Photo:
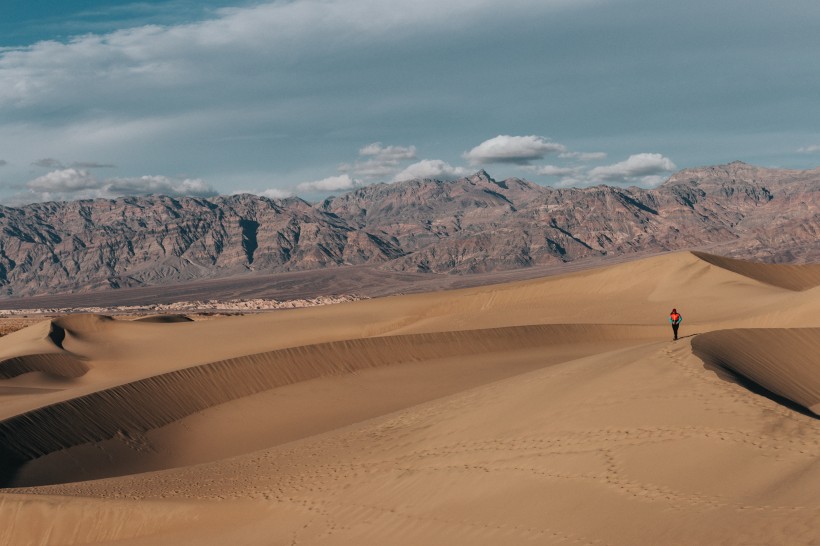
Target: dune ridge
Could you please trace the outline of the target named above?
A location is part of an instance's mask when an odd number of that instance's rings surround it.
[[[820,417],[820,334],[820,328],[796,328],[792,329],[739,329],[715,331],[699,335],[691,341],[694,353],[706,362],[728,370],[768,391],[785,398],[811,411],[815,416]]]
[[[731,258],[720,256],[699,251],[692,251],[692,254],[700,259],[716,266],[759,281],[768,284],[795,291],[804,291],[820,285],[820,264],[771,264]]]
[[[70,447],[109,439],[119,435],[137,435],[166,425],[198,411],[232,400],[270,389],[323,376],[353,373],[358,370],[395,364],[495,352],[518,351],[535,347],[572,343],[582,339],[587,342],[602,341],[652,339],[657,331],[654,327],[613,325],[561,324],[380,337],[348,340],[259,353],[186,368],[117,386],[42,407],[0,421],[0,456],[10,467]]]
[[[49,378],[66,380],[79,378],[89,371],[89,366],[80,358],[65,349],[63,345],[67,334],[65,328],[61,325],[71,321],[57,319],[47,321],[16,333],[15,337],[22,338],[18,351],[6,351],[5,358],[0,352],[0,379],[11,379],[30,373],[41,373]]]
[[[36,354],[10,358],[0,361],[0,378],[9,379],[28,373],[39,372],[52,377],[66,379],[72,379],[80,377],[90,370],[88,366],[71,354]]]

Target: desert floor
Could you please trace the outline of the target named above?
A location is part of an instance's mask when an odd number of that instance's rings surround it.
[[[682,252],[552,277],[456,290],[376,298],[342,304],[194,321],[172,315],[128,322],[98,315],[72,315],[44,320],[0,338],[0,516],[0,544],[262,544],[595,544],[820,544],[820,266],[763,265]],[[666,317],[674,306],[685,317],[676,342]]]

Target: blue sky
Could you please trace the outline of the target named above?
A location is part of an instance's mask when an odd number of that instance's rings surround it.
[[[678,169],[740,160],[769,167],[813,168],[820,164],[820,6],[815,0],[744,0],[664,2],[649,0],[416,0],[399,4],[375,0],[194,1],[178,0],[123,2],[30,0],[0,6],[0,200],[5,204],[148,193],[210,195],[247,191],[276,197],[297,194],[310,200],[363,185],[422,176],[453,178],[484,168],[496,178],[516,176],[551,185],[582,186],[600,183],[653,186]]]

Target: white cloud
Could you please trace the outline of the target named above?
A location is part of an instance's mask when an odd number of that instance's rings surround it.
[[[606,92],[577,77],[611,66],[612,88],[619,89],[627,109],[653,127],[686,95],[685,89],[645,85],[648,77],[670,68],[662,60],[677,56],[694,58],[707,45],[700,40],[667,40],[630,56],[621,48],[603,48],[598,55],[587,55],[586,19],[618,12],[614,6],[565,19],[545,16],[558,7],[595,6],[618,3],[581,0],[513,0],[502,3],[491,0],[416,0],[397,6],[378,0],[257,0],[211,12],[212,19],[180,25],[148,26],[0,50],[0,142],[14,163],[2,174],[20,184],[32,177],[23,167],[32,160],[47,154],[67,159],[66,165],[81,169],[90,167],[70,164],[70,158],[108,158],[130,172],[241,172],[243,167],[256,171],[275,165],[280,172],[298,173],[299,161],[327,162],[347,140],[367,133],[391,143],[397,133],[420,135],[423,127],[443,146],[436,156],[459,162],[457,157],[440,155],[457,135],[473,129],[475,116],[483,113],[490,128],[500,120],[563,121],[567,126],[552,125],[550,131],[558,139],[578,127],[600,128],[608,134],[628,131],[634,118],[605,110],[595,115],[588,105],[600,103]],[[730,70],[725,82],[741,82],[749,67],[771,68],[774,77],[762,79],[794,99],[787,104],[797,112],[811,104],[810,86],[800,85],[799,68],[806,62],[775,63],[783,55],[770,54],[761,66],[753,47],[739,48],[739,58],[731,66],[681,67],[692,81],[719,68]],[[748,111],[768,112],[781,107],[781,100],[767,87],[748,95],[756,108],[722,108],[721,114],[742,132],[756,123]],[[715,100],[689,101],[680,110],[685,130],[711,115]],[[363,161],[346,169],[353,178],[393,176],[387,165]],[[678,19],[659,9],[651,11],[652,28],[677,32],[687,25],[662,26]],[[627,39],[634,30],[629,18],[612,20],[613,37]],[[526,156],[484,154],[475,161],[539,162]],[[707,18],[692,19],[695,34],[718,39]],[[749,30],[763,28],[745,19],[736,25],[738,38],[762,38]],[[248,134],[248,142],[221,143],[202,155],[206,140],[224,139]],[[492,27],[499,40],[479,40],[470,48],[459,46]],[[675,142],[660,130],[647,136],[645,142]],[[474,73],[478,63],[486,74],[505,75],[490,83]],[[433,128],[444,112],[448,128],[438,136]],[[575,54],[536,57],[540,51],[557,51],[556,47]],[[282,140],[260,142],[268,132],[282,132]],[[703,93],[727,91],[721,86],[704,86]],[[793,133],[810,124],[810,116],[804,116]],[[579,155],[569,160],[592,161],[602,158]],[[474,141],[464,141],[458,152],[470,149]],[[803,47],[798,56],[810,57],[811,48]],[[312,146],[329,155],[318,158]],[[792,119],[785,110],[777,119]],[[808,22],[796,31],[813,28]],[[532,72],[533,62],[542,68]]]
[[[820,152],[820,144],[816,145],[811,145],[802,147],[797,150],[800,153],[816,153]]]
[[[231,195],[247,194],[251,194],[266,197],[270,199],[283,199],[294,196],[291,191],[275,188],[271,188],[263,190],[239,190],[231,192]]]
[[[577,175],[583,170],[578,167],[561,167],[553,165],[545,165],[534,168],[536,174],[545,176],[564,177]]]
[[[587,179],[582,176],[577,177],[571,176],[561,178],[557,184],[554,184],[558,187],[564,188],[575,187],[584,187],[592,185]]]
[[[297,190],[305,192],[323,192],[343,190],[349,190],[362,185],[361,181],[355,179],[347,174],[333,176],[314,181],[301,183],[297,186]]]
[[[384,178],[394,174],[399,168],[400,162],[416,158],[416,146],[384,146],[379,142],[374,142],[363,147],[358,152],[359,156],[372,158],[365,161],[359,161],[352,163],[343,163],[338,166],[338,170],[343,173],[349,173],[354,177],[364,179]]]
[[[406,147],[398,146],[382,146],[381,142],[375,142],[363,147],[359,151],[359,156],[375,156],[376,159],[383,160],[391,160],[396,161],[414,159],[416,158],[416,146],[410,146]]]
[[[398,161],[393,161],[369,160],[363,162],[345,163],[341,164],[336,168],[339,172],[352,174],[354,176],[367,179],[387,177],[397,171]]]
[[[471,174],[467,169],[460,167],[455,167],[441,160],[422,160],[407,167],[392,179],[396,182],[406,180],[421,178],[429,178],[443,180],[455,179]]]
[[[566,146],[549,140],[544,137],[532,135],[524,136],[499,135],[491,139],[485,141],[464,154],[465,158],[469,160],[471,164],[508,163],[527,165],[533,160],[542,159],[547,155],[566,152]]]
[[[173,196],[192,196],[205,197],[218,195],[216,191],[208,184],[200,179],[175,179],[163,176],[142,176],[131,178],[114,178],[103,181],[102,187],[108,193],[114,195],[136,195],[159,194]]]
[[[257,194],[271,199],[282,199],[287,198],[292,196],[292,192],[275,188],[271,188],[263,191]]]
[[[592,161],[605,159],[607,156],[607,152],[563,152],[559,154],[559,157],[564,159],[568,158],[573,159],[577,159],[581,161]]]
[[[27,188],[32,191],[42,193],[67,193],[100,188],[100,182],[93,177],[88,171],[69,168],[52,171],[35,179],[27,183]]]
[[[642,187],[651,188],[657,187],[664,182],[667,178],[666,176],[656,175],[651,175],[649,176],[641,177],[638,185]]]
[[[52,102],[54,106],[118,103],[121,96],[144,96],[144,92],[191,91],[191,101],[219,95],[203,84],[232,75],[248,79],[248,66],[271,81],[269,67],[282,63],[286,65],[279,75],[285,77],[294,62],[368,44],[390,42],[401,38],[451,30],[455,20],[465,25],[497,17],[498,5],[492,0],[453,1],[421,0],[407,3],[398,11],[392,4],[373,0],[304,0],[257,2],[253,5],[215,10],[212,18],[194,23],[167,26],[147,25],[101,34],[86,34],[72,37],[65,42],[44,41],[25,47],[0,49],[0,104],[17,108]],[[511,0],[505,7],[505,14],[534,11],[530,0]],[[573,6],[578,0],[554,0],[539,6],[537,10]]]
[[[87,170],[71,168],[52,171],[28,182],[26,186],[30,193],[27,197],[29,201],[64,200],[99,198],[114,198],[122,196],[159,194],[177,197],[182,196],[210,197],[218,194],[209,184],[200,179],[180,179],[161,176],[150,176],[114,178],[99,180]],[[19,200],[24,196],[18,196]]]
[[[676,165],[668,158],[658,153],[641,153],[630,156],[627,160],[617,163],[593,168],[588,173],[588,178],[593,182],[607,182],[630,183],[644,182],[646,177],[653,177],[676,169]],[[645,180],[655,181],[651,178]]]

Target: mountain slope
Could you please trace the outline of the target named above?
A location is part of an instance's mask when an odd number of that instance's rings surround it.
[[[396,271],[462,273],[502,270],[590,258],[685,249],[703,249],[724,255],[792,264],[820,260],[820,170],[800,171],[765,169],[737,163],[682,171],[654,190],[602,186],[568,189],[544,187],[518,179],[495,181],[484,171],[452,182],[427,179],[365,187],[314,205],[299,199],[274,200],[250,195],[225,196],[209,199],[151,196],[103,200],[32,204],[21,208],[0,207],[0,286],[5,297],[163,284],[264,272],[300,271],[365,263]]]
[[[564,189],[533,186],[521,188],[509,197],[510,207],[498,206],[480,215],[480,221],[463,213],[461,217],[431,207],[427,230],[436,236],[435,240],[384,266],[395,269],[443,272],[475,272],[630,253],[657,252],[682,249],[713,248],[722,254],[779,262],[811,261],[820,259],[820,198],[820,171],[790,171],[759,168],[736,162],[725,166],[681,171],[658,188],[651,190],[602,186]],[[406,211],[397,195],[406,190],[401,184],[380,188],[380,208],[389,208],[394,214],[360,215],[360,226],[372,231],[390,233],[397,226],[406,226]],[[347,196],[325,202],[324,208],[350,219]],[[448,220],[459,229],[440,228]],[[424,226],[415,225],[414,234],[423,230]],[[483,172],[467,180],[482,178]]]

